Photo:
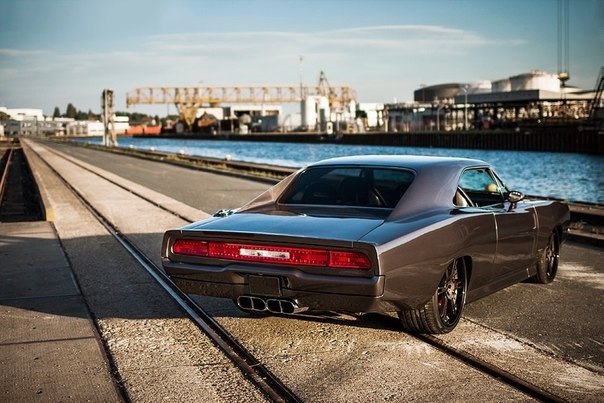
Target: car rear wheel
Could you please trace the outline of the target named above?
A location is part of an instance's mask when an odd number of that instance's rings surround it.
[[[551,283],[555,278],[558,270],[559,254],[559,250],[560,246],[557,232],[554,231],[551,235],[541,257],[540,261],[537,264],[537,272],[533,279],[535,282],[545,284]]]
[[[422,307],[418,309],[405,310],[398,313],[401,324],[406,330],[419,333],[429,333],[436,334],[447,333],[455,328],[461,317],[465,305],[467,286],[467,272],[465,263],[463,259],[459,259],[453,261],[448,267],[435,292],[430,301]]]

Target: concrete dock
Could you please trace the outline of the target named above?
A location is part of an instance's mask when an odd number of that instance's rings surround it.
[[[85,301],[61,246],[52,222],[40,221],[19,223],[0,223],[0,361],[3,370],[0,379],[0,397],[4,402],[59,401],[119,402],[123,400],[121,394],[110,373],[109,362]]]

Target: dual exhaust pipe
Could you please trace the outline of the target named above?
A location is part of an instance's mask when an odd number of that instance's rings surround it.
[[[237,305],[244,310],[263,312],[269,312],[275,314],[292,314],[301,312],[307,310],[307,308],[302,308],[297,305],[297,303],[289,300],[271,298],[267,299],[253,296],[244,296],[246,295],[237,297]]]

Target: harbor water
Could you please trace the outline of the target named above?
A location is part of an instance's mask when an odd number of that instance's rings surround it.
[[[517,151],[458,149],[330,144],[317,144],[188,139],[144,138],[120,137],[119,147],[161,151],[216,158],[230,158],[234,160],[294,167],[301,167],[323,159],[340,156],[361,155],[417,155],[463,157],[481,159],[491,164],[510,188],[521,191],[526,194],[562,199],[571,202],[584,202],[604,204],[604,157],[596,155],[561,153]],[[102,144],[102,138],[85,138],[74,140],[98,144]]]

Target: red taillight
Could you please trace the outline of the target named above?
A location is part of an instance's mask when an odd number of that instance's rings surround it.
[[[209,242],[209,256],[213,257],[237,260],[266,262],[275,263],[294,264],[314,266],[326,266],[329,259],[328,251],[324,250],[273,246],[265,245],[239,244],[219,242]]]
[[[247,244],[212,241],[208,242],[197,240],[178,239],[174,244],[172,250],[176,254],[204,256],[241,261],[251,261],[282,264],[321,267],[328,267],[340,269],[371,269],[371,262],[365,254],[358,252],[339,251],[323,249],[301,248],[282,246]]]
[[[354,252],[334,251],[330,251],[330,267],[337,268],[365,269],[369,269],[371,267],[371,263],[368,257],[362,253]]]
[[[172,248],[173,253],[177,254],[188,255],[204,256],[208,256],[208,242],[198,240],[182,239],[177,239]]]

